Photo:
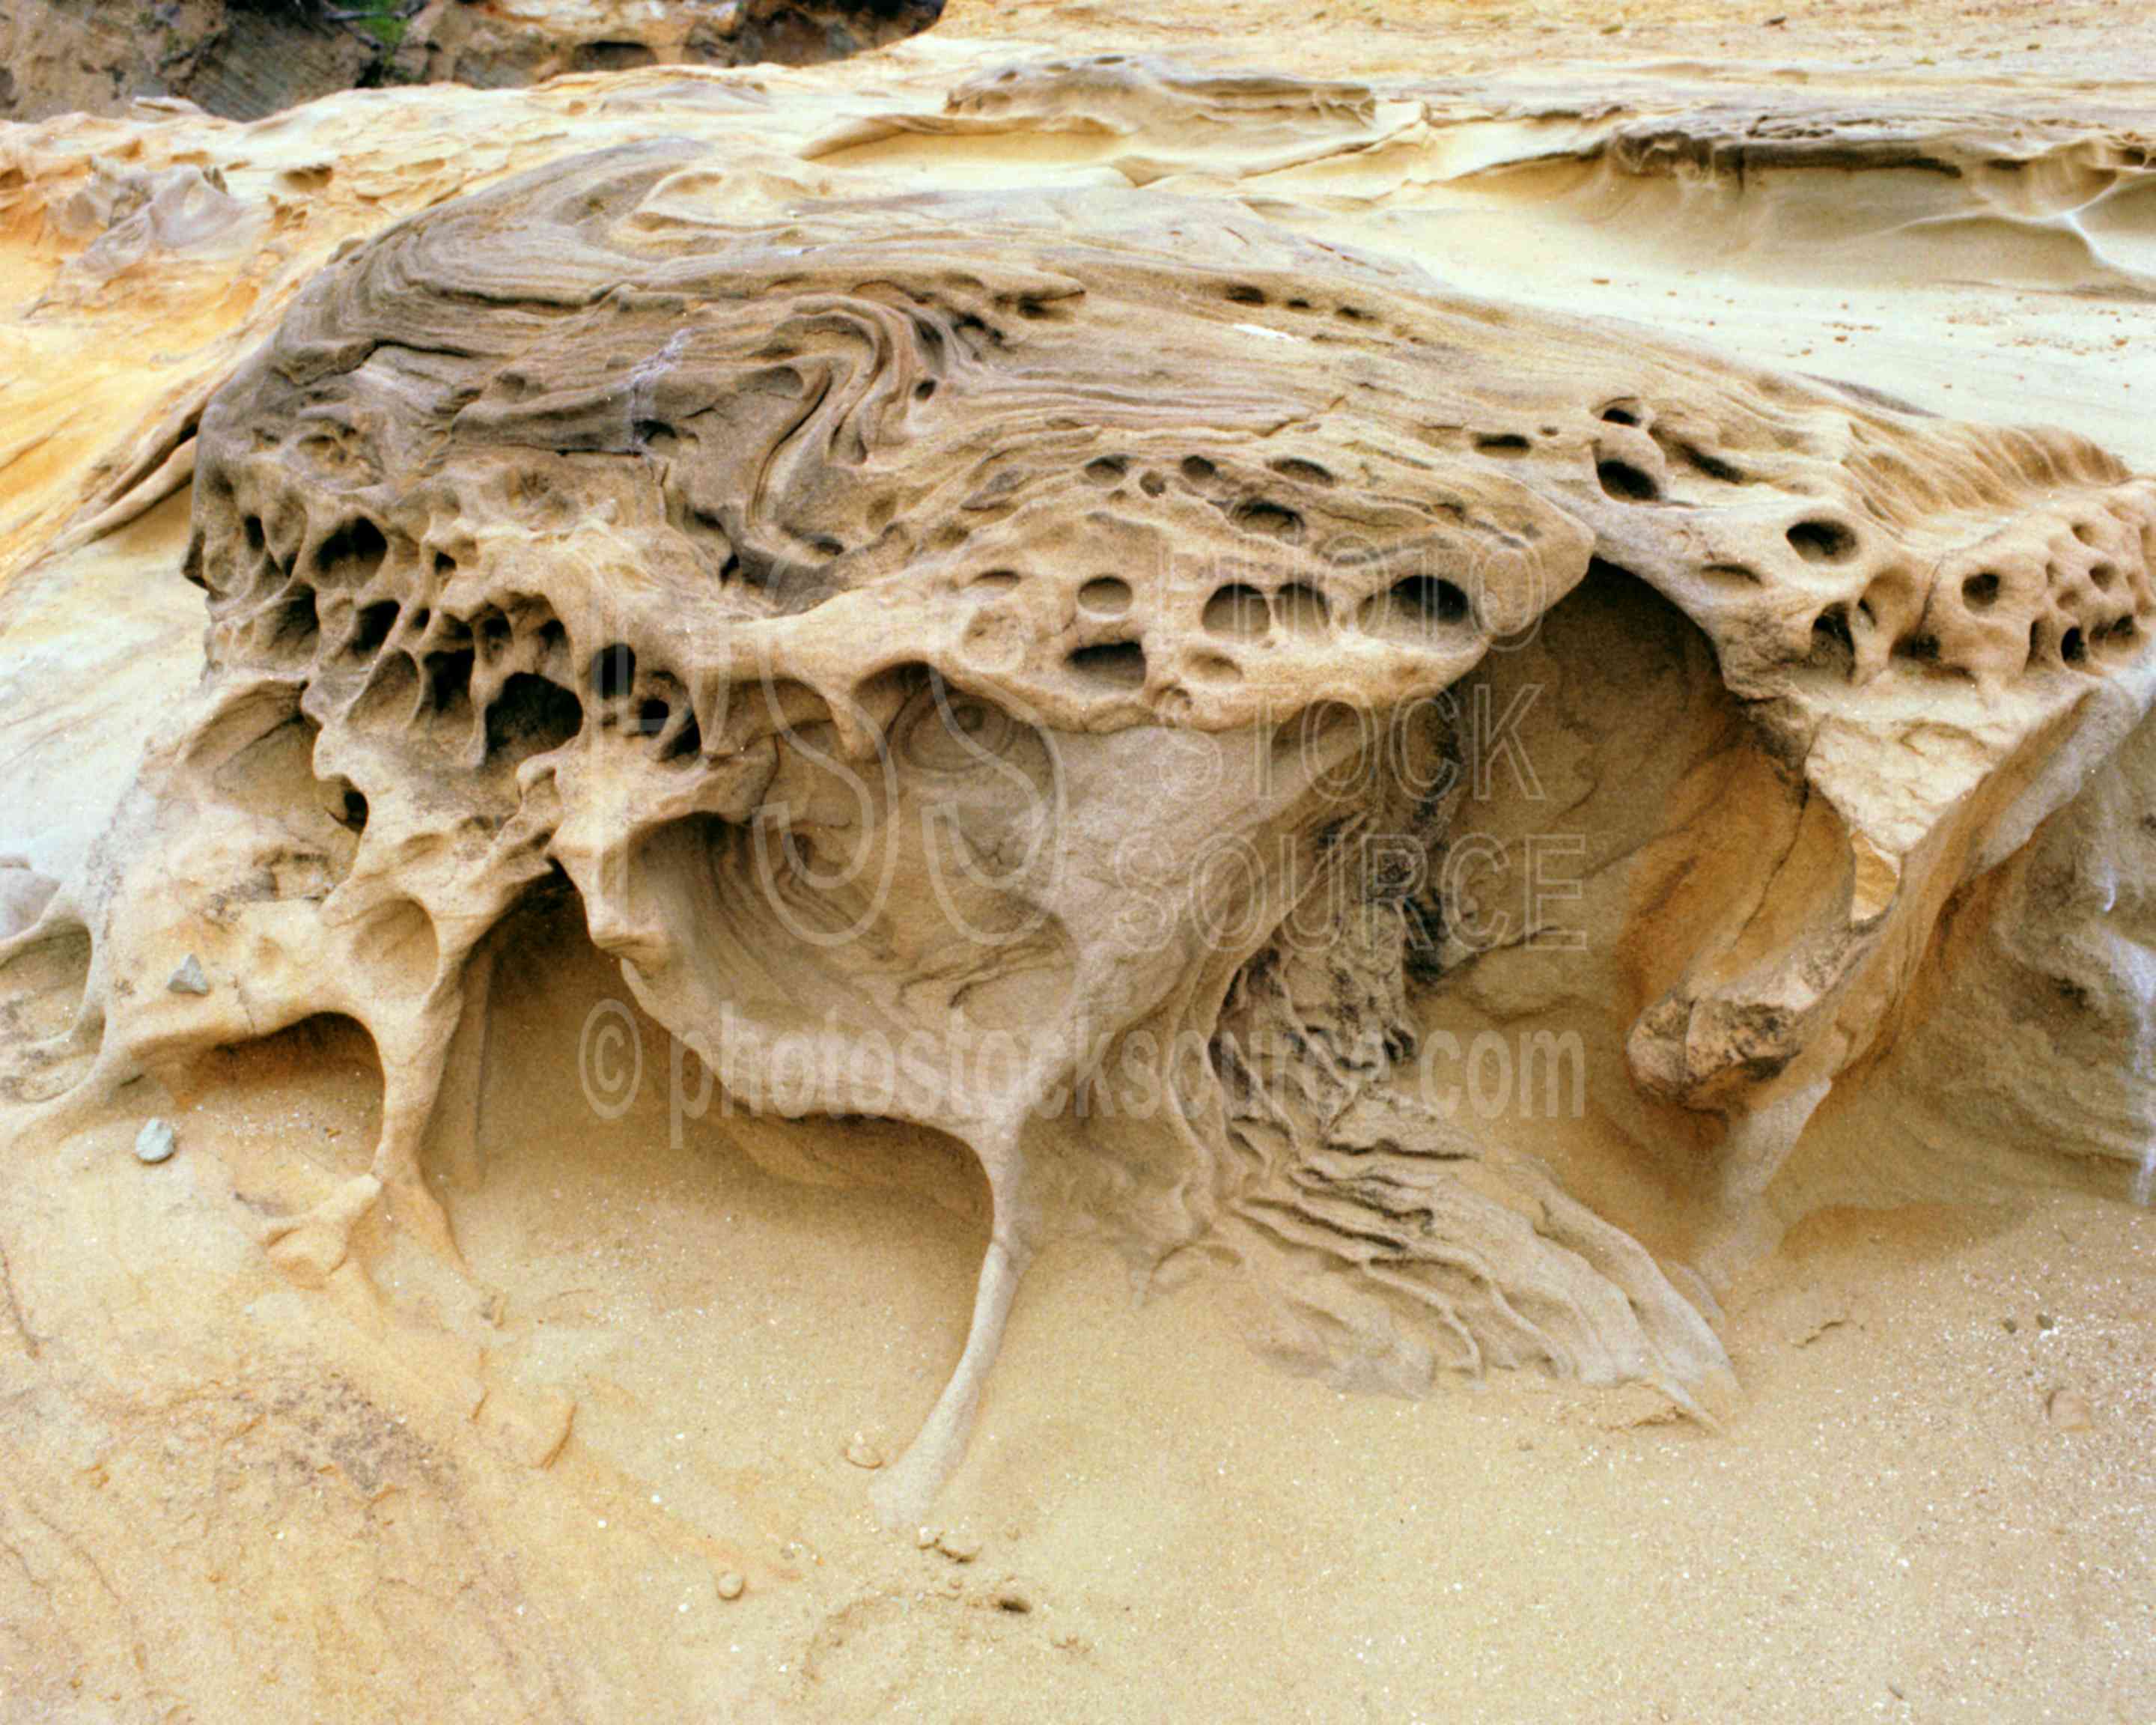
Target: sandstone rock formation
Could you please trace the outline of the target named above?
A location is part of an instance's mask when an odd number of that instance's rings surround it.
[[[0,130],[0,1717],[401,1718],[814,1717],[1005,1711],[1118,1720],[1141,1692],[1167,1717],[1845,1717],[1871,1710],[2138,1717],[2151,1706],[2149,1189],[2156,1135],[2148,380],[2138,351],[2156,208],[2122,8],[1709,11],[1240,3],[1196,12],[957,1],[933,32],[831,66],[699,66],[677,9],[459,5],[415,13],[397,74],[466,81],[343,93],[244,124],[162,100]],[[256,56],[259,107],[317,86]]]
[[[87,873],[10,950],[90,937],[94,957],[62,1106],[100,1102],[146,1070],[331,1012],[367,1026],[388,1087],[372,1171],[268,1234],[278,1261],[318,1284],[377,1194],[444,1253],[454,1248],[419,1161],[465,1015],[484,1006],[490,936],[522,895],[563,875],[646,1009],[710,1060],[728,1091],[790,1114],[891,1115],[956,1136],[986,1169],[995,1220],[966,1353],[917,1445],[878,1485],[889,1517],[917,1520],[955,1462],[1022,1269],[1056,1218],[1086,1215],[1148,1263],[1188,1247],[1245,1262],[1314,1368],[1409,1388],[1490,1363],[1659,1385],[1686,1408],[1724,1372],[1712,1331],[1635,1241],[1569,1199],[1540,1163],[1448,1122],[1394,1076],[1417,1045],[1409,999],[1477,956],[1478,880],[1447,863],[1471,736],[1452,689],[1586,580],[1643,582],[1698,626],[1764,757],[1753,852],[1737,868],[1680,860],[1631,919],[1630,1079],[1647,1096],[1720,1122],[1695,1255],[1722,1281],[1763,1245],[1763,1193],[1820,1100],[1881,1051],[1951,898],[2016,850],[2147,708],[2156,485],[2067,434],[1964,427],[1681,348],[1462,299],[1425,278],[1197,202],[931,198],[733,219],[725,164],[691,144],[652,143],[560,164],[406,223],[327,269],[201,418],[187,574],[210,594],[212,698],[187,733],[154,752]],[[194,961],[217,980],[204,996],[149,985]],[[1158,1109],[1116,1106],[1133,1076]]]

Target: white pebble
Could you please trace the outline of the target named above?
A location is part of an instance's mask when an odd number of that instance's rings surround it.
[[[176,1130],[170,1122],[162,1117],[151,1117],[141,1128],[135,1144],[135,1154],[141,1163],[154,1165],[165,1162],[174,1154],[177,1147]]]

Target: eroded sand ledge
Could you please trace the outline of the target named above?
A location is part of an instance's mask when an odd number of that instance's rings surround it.
[[[1108,1553],[1150,1431],[1177,1473],[1139,1502],[1206,1532],[1147,1541],[1168,1575],[1229,1553],[1237,1593],[1260,1586],[1274,1518],[1345,1533],[1327,1609],[1409,1625],[1368,1591],[1414,1529],[1475,1562],[1485,1597],[1557,1598],[1500,1536],[1563,1462],[1607,1459],[1740,1517],[1818,1493],[1824,1475],[1774,1459],[1809,1428],[1887,1456],[1909,1434],[1851,1419],[1850,1383],[1938,1386],[1909,1410],[1994,1409],[1933,1454],[1970,1489],[1950,1541],[2022,1524],[1974,1486],[2005,1458],[2067,1520],[2146,1490],[2145,1335],[2116,1327],[2148,1286],[2126,1204],[2149,1142],[2148,640],[2156,493],[2127,459],[2068,431],[2006,431],[1922,413],[1901,372],[1844,386],[1477,294],[1387,254],[1371,214],[1543,175],[1512,217],[1682,187],[1695,244],[1753,198],[1749,222],[1799,228],[1830,206],[1805,177],[1923,188],[1928,228],[2017,223],[2080,237],[2046,266],[2098,321],[2133,291],[2145,146],[2126,121],[2024,124],[2005,193],[1993,122],[1933,97],[1795,124],[1734,120],[1725,95],[1650,121],[1549,113],[1532,89],[1485,94],[1482,113],[1405,83],[1201,73],[1127,56],[1011,64],[959,29],[819,75],[650,75],[488,98],[487,141],[429,165],[412,141],[334,153],[353,97],[259,128],[65,121],[9,135],[9,282],[32,291],[8,341],[33,361],[17,462],[31,479],[0,524],[19,571],[2,598],[18,663],[8,1371],[34,1412],[17,1549],[32,1692],[180,1693],[207,1713],[241,1668],[222,1638],[285,1595],[340,1625],[305,1637],[272,1714],[496,1650],[482,1691],[549,1717],[819,1700],[839,1713],[923,1693],[1233,1661],[1245,1639],[1188,1602],[1132,1636],[1111,1600],[1149,1595]],[[1430,1107],[1430,1050],[1565,1036],[1583,1097],[1563,1118]],[[1794,1674],[1753,1642],[1789,1712],[1938,1661],[1934,1694],[2028,1659],[1933,1628],[1866,1648],[1821,1618],[1840,1663]],[[1204,1047],[1198,1081],[1082,1121],[1041,1108],[1106,1034],[1119,1074],[1132,1048]],[[1369,1696],[1487,1697],[1508,1637],[1463,1617],[1452,1654],[1417,1630]],[[169,1551],[201,1571],[228,1630],[188,1628],[169,1676],[99,1626],[168,1609],[137,1592]],[[708,1055],[734,1095],[883,1122],[667,1117],[669,1032]],[[2102,1628],[2050,1651],[2063,1692],[2130,1706],[2131,1583],[2102,1591]],[[534,1554],[614,1592],[645,1661],[586,1656]],[[596,1022],[644,1049],[651,1080],[617,1120],[587,1113],[574,1065]],[[69,386],[120,316],[115,280],[171,301],[174,344]],[[901,1099],[862,1084],[846,1052],[912,1035],[940,1072]],[[1560,1378],[1560,1414],[1525,1383],[1406,1404],[1337,1399],[1322,1384],[1419,1395],[1487,1365]],[[140,646],[110,670],[123,700],[63,686],[99,644],[70,617],[110,607]],[[1578,1513],[1589,1539],[1669,1538],[1620,1489]],[[877,1542],[846,1454],[890,1520],[951,1530],[924,1554]],[[1563,1711],[1594,1692],[1577,1672],[1526,1678],[1523,1712]],[[1111,1260],[1182,1291],[1111,1319]],[[1800,1599],[1840,1557],[1761,1536]],[[353,249],[400,208],[547,162]],[[1851,238],[1849,279],[1869,282],[1907,216]],[[264,1527],[308,1542],[302,1580],[241,1546]],[[157,1112],[183,1148],[146,1170],[123,1153]],[[939,1055],[998,1029],[1020,1057],[970,1070]],[[2147,1574],[2130,1527],[2101,1536],[2110,1575]],[[1198,870],[1224,834],[1266,860],[1231,875]],[[397,97],[446,133],[478,98]],[[1232,1502],[1200,1491],[1209,1445],[1241,1469]],[[380,1584],[454,1591],[454,1609],[385,1605]],[[1360,1458],[1290,1491],[1312,1443]],[[105,1604],[73,1609],[57,1589],[85,1563]],[[1537,841],[1567,840],[1566,891],[1551,898]],[[1929,1291],[1907,1323],[1863,1281]],[[790,1050],[833,1055],[791,1090],[775,1065]],[[1720,1416],[1712,1443],[1659,1423],[1673,1410]],[[1905,239],[1907,280],[1959,266]],[[1975,1601],[2024,1583],[1992,1552]],[[1672,1682],[1701,1706],[1732,1692],[1697,1672]],[[148,1535],[122,1536],[100,1500],[134,1504]],[[833,855],[877,854],[872,891]]]

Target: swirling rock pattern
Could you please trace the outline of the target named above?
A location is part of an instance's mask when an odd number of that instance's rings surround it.
[[[326,269],[201,419],[188,575],[208,592],[213,701],[198,726],[148,762],[85,887],[44,913],[90,932],[92,1069],[57,1106],[190,1050],[341,1011],[373,1033],[388,1086],[374,1173],[274,1233],[272,1253],[303,1278],[326,1276],[376,1198],[453,1254],[419,1153],[504,914],[564,875],[643,1004],[750,1101],[782,1111],[895,1114],[960,1137],[987,1170],[995,1220],[967,1351],[921,1438],[877,1486],[888,1518],[917,1517],[956,1461],[1024,1263],[1052,1227],[1089,1217],[1147,1264],[1191,1246],[1239,1261],[1299,1326],[1303,1363],[1400,1389],[1493,1363],[1654,1384],[1705,1414],[1727,1368],[1708,1324],[1640,1245],[1568,1198],[1547,1169],[1435,1115],[1397,1079],[1414,1039],[1407,999],[1460,962],[1461,918],[1430,870],[1456,809],[1455,685],[1589,578],[1643,582],[1693,621],[1800,814],[1790,841],[1661,957],[1626,1052],[1641,1091],[1722,1122],[1710,1275],[1742,1261],[1766,1184],[1819,1100],[1876,1050],[1950,894],[2015,850],[2148,705],[2156,485],[2076,436],[1948,424],[1842,387],[1751,371],[1651,336],[1463,299],[1414,270],[1286,234],[1234,208],[1065,195],[802,203],[785,219],[731,219],[726,162],[665,141],[580,157],[413,218]],[[175,995],[161,981],[194,955],[246,987]],[[1142,1077],[1152,1106],[1116,1106],[1103,1074]]]

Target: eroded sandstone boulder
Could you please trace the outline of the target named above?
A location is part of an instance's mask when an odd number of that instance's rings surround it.
[[[954,1462],[1026,1258],[1057,1228],[1104,1228],[1145,1266],[1188,1251],[1240,1266],[1298,1364],[1400,1389],[1494,1364],[1652,1385],[1708,1415],[1727,1365],[1702,1310],[1638,1240],[1575,1201],[1542,1160],[1449,1117],[1414,1085],[1417,995],[1449,988],[1488,947],[1484,899],[1522,866],[1515,839],[1472,808],[1474,727],[1458,692],[1573,593],[1650,590],[1697,630],[1744,762],[1720,782],[1748,823],[1710,850],[1691,829],[1639,834],[1661,860],[1624,922],[1625,1083],[1699,1126],[1705,1222],[1691,1252],[1712,1282],[1760,1245],[1764,1193],[1812,1111],[1891,1037],[1950,898],[2015,852],[2148,708],[2156,486],[2076,436],[1946,424],[1834,385],[1755,372],[1651,336],[1469,300],[1409,268],[1296,238],[1229,207],[1074,194],[803,203],[784,220],[735,217],[723,158],[660,141],[560,164],[412,219],[327,268],[201,419],[187,574],[208,593],[210,697],[199,720],[155,749],[90,869],[0,960],[91,943],[84,1009],[13,1080],[59,1112],[195,1051],[336,1012],[367,1025],[387,1086],[375,1166],[315,1211],[270,1226],[270,1251],[304,1280],[327,1276],[372,1205],[454,1254],[418,1157],[506,914],[528,893],[569,889],[643,1004],[755,1107],[906,1118],[962,1139],[987,1171],[995,1219],[966,1353],[917,1443],[877,1486],[887,1517],[917,1517]],[[192,958],[207,993],[164,986]]]

